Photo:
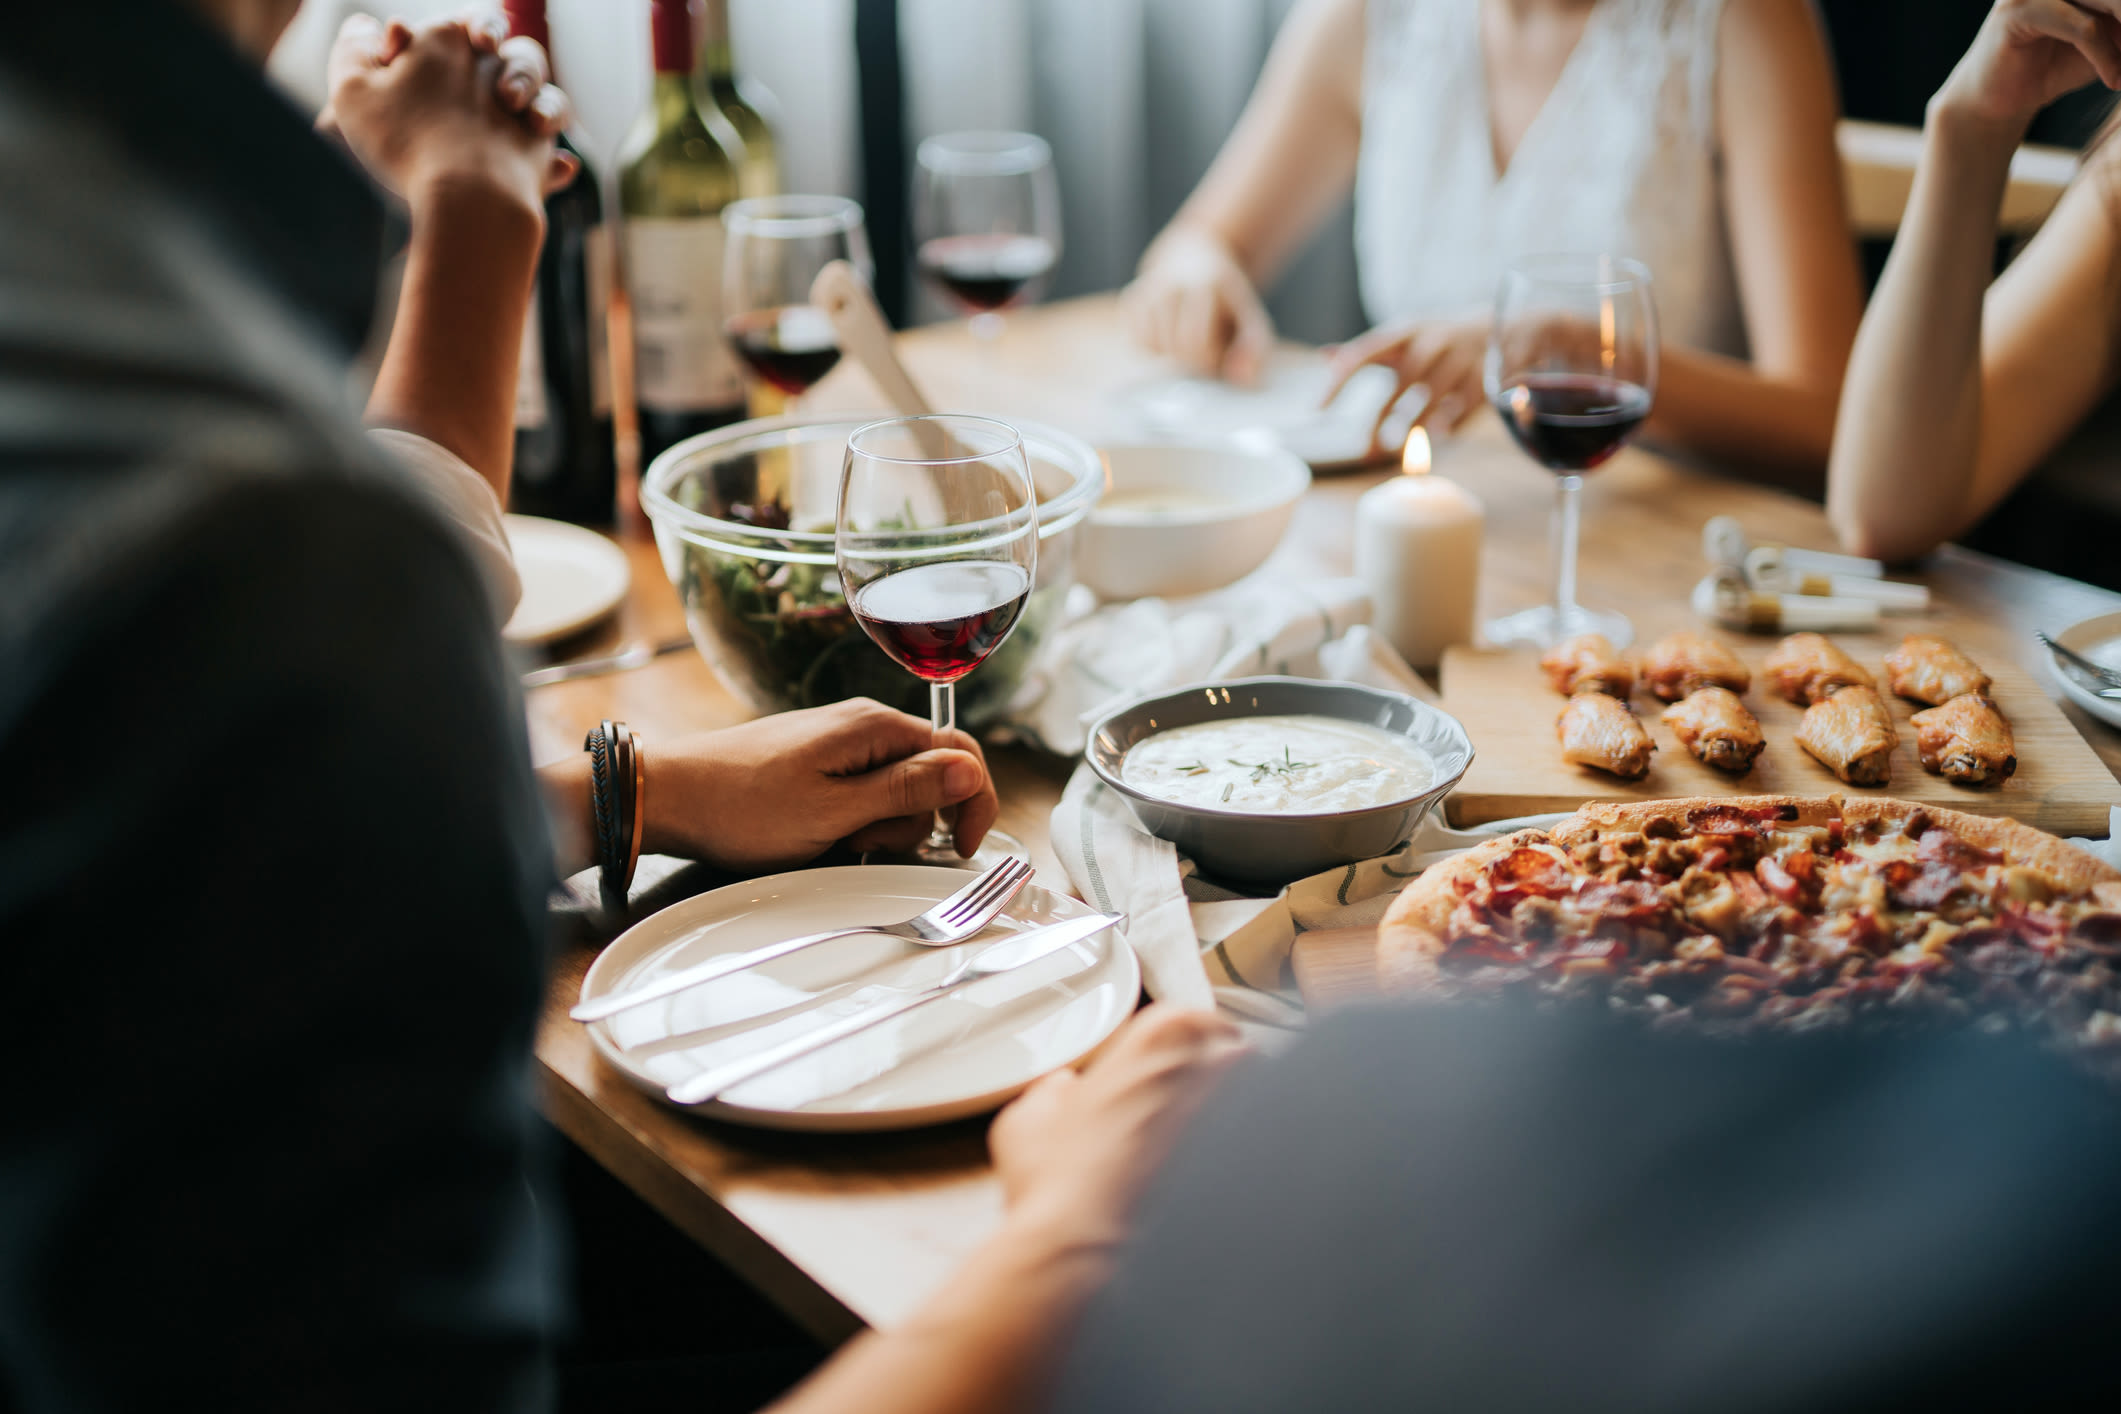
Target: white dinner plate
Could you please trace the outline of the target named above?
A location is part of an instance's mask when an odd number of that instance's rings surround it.
[[[2121,613],[2109,613],[2078,622],[2052,636],[2060,643],[2104,666],[2121,672]],[[2087,711],[2121,729],[2121,702],[2099,698],[2065,668],[2059,656],[2050,653],[2048,657],[2053,674],[2067,696]]]
[[[608,538],[577,525],[536,517],[508,514],[503,520],[522,586],[522,598],[503,632],[506,639],[517,644],[542,644],[579,632],[614,611],[623,601],[630,584],[630,566],[624,552]]]
[[[1372,426],[1396,382],[1388,371],[1374,367],[1359,370],[1331,406],[1319,406],[1330,384],[1326,358],[1314,352],[1281,350],[1272,356],[1258,387],[1245,388],[1214,379],[1173,377],[1144,384],[1124,395],[1124,409],[1138,425],[1138,434],[1153,439],[1201,442],[1243,435],[1264,436],[1319,470],[1360,466],[1367,458]],[[1380,443],[1387,448],[1396,448],[1424,401],[1417,389],[1399,403]]]
[[[1137,1002],[1141,976],[1133,952],[1116,930],[1108,930],[1027,966],[964,987],[934,1002],[746,1082],[694,1110],[716,1118],[778,1129],[845,1131],[908,1128],[990,1112],[1041,1076],[1086,1057],[1128,1017]],[[604,1058],[657,1098],[675,1081],[790,1038],[887,995],[886,988],[917,986],[939,979],[968,948],[984,947],[1008,933],[1094,912],[1077,900],[1031,885],[979,938],[947,948],[926,948],[891,937],[866,935],[832,941],[588,1025],[593,1042]],[[796,871],[724,887],[667,908],[627,930],[600,955],[584,977],[583,1000],[639,985],[713,956],[812,932],[910,918],[965,885],[964,871],[920,866],[857,866]]]

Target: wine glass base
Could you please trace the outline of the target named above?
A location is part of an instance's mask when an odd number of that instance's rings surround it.
[[[861,864],[908,864],[982,872],[1006,859],[1014,858],[1030,863],[1029,849],[1020,841],[1000,830],[989,830],[975,854],[967,860],[950,847],[932,848],[925,842],[909,851],[872,851],[862,855]]]
[[[1617,650],[1627,648],[1634,638],[1634,627],[1625,616],[1616,612],[1590,610],[1574,605],[1564,614],[1551,605],[1542,605],[1489,621],[1483,628],[1483,634],[1490,643],[1499,646],[1527,643],[1542,648],[1550,648],[1562,641],[1586,633],[1603,634]]]

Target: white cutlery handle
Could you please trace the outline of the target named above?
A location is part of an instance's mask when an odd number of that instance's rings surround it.
[[[683,1105],[700,1104],[750,1079],[831,1044],[871,1028],[943,996],[951,988],[940,984],[919,992],[868,1007],[838,1021],[804,1033],[769,1049],[706,1071],[668,1087],[666,1094],[672,1102]]]
[[[668,975],[642,987],[578,1003],[568,1014],[577,1021],[589,1022],[605,1018],[638,1005],[668,997],[686,989],[733,974],[829,940],[878,931],[868,926],[805,935],[741,953],[722,955]]]

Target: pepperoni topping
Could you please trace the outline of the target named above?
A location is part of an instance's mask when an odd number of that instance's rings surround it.
[[[1900,907],[1918,910],[1934,910],[1941,907],[1964,883],[1962,871],[1933,862],[1918,863],[1897,859],[1884,865],[1881,870],[1891,900]]]
[[[1570,892],[1573,883],[1563,862],[1547,851],[1521,845],[1489,864],[1487,870],[1489,882],[1499,892],[1506,890],[1519,895],[1536,894],[1555,898]]]
[[[1735,806],[1716,805],[1695,808],[1688,812],[1688,824],[1696,834],[1704,836],[1754,836],[1760,834],[1764,823],[1778,818],[1773,807],[1762,810],[1743,810]]]
[[[2003,861],[2000,854],[1970,845],[1942,826],[1928,828],[1921,836],[1917,848],[1917,857],[1949,868],[1961,873],[1975,872]]]
[[[1632,923],[1648,923],[1667,912],[1668,905],[1661,891],[1650,882],[1638,881],[1600,882],[1587,885],[1578,896],[1583,908],[1609,920]]]
[[[1756,865],[1755,874],[1761,885],[1771,894],[1785,903],[1794,906],[1801,906],[1805,896],[1804,884],[1788,869],[1772,856],[1765,856]],[[1799,857],[1810,861],[1811,856],[1807,853]]]

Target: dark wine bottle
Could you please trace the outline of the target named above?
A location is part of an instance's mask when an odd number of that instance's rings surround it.
[[[738,196],[743,143],[719,108],[698,102],[694,90],[696,0],[650,0],[656,76],[651,104],[628,143],[620,178],[626,270],[634,332],[635,376],[643,467],[678,440],[739,420],[745,412],[743,383],[735,355],[723,337],[722,296],[724,237],[722,210]]]
[[[607,331],[613,255],[597,180],[585,161],[575,181],[546,200],[546,233],[519,363],[510,508],[517,512],[598,525],[612,524],[616,514],[616,468]],[[512,33],[531,38],[550,49],[545,0],[506,0],[505,9]],[[581,152],[562,137],[559,145],[582,162]]]

